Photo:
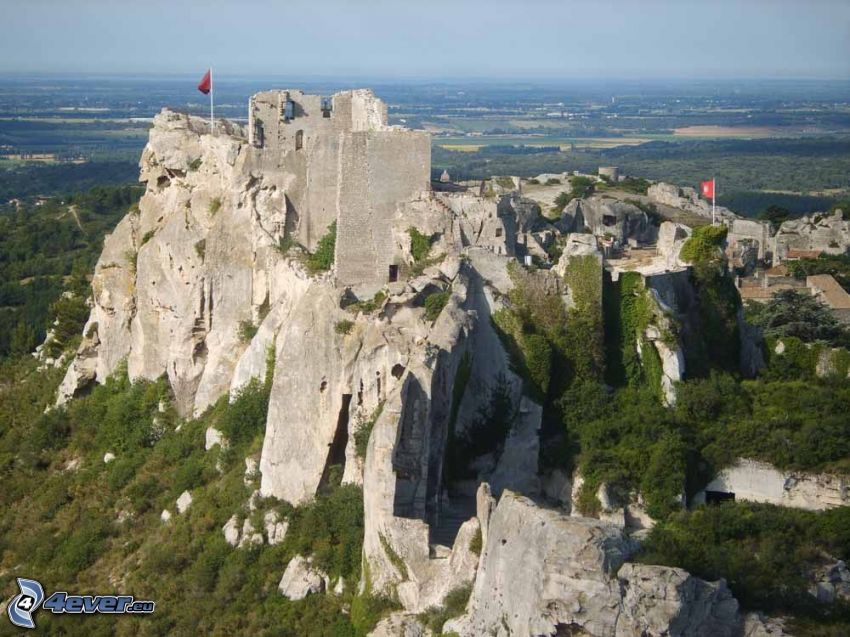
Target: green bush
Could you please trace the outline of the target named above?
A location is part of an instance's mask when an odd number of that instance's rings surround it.
[[[241,342],[246,343],[251,343],[259,328],[251,321],[247,320],[241,320],[238,325],[238,335]]]
[[[315,252],[307,256],[306,261],[307,269],[314,274],[330,270],[334,264],[335,254],[336,234],[337,228],[335,220],[328,228],[327,232],[319,241]]]
[[[432,238],[422,233],[413,226],[407,229],[411,245],[411,254],[415,263],[419,263],[426,260],[431,250]]]
[[[54,317],[53,334],[53,340],[47,345],[47,352],[50,356],[57,357],[81,334],[89,314],[89,309],[84,298],[78,295],[66,296],[62,295],[50,306],[50,314]]]
[[[350,303],[344,307],[345,310],[355,314],[362,311],[365,314],[370,314],[381,308],[387,297],[387,293],[383,290],[378,290],[372,299]]]
[[[692,233],[683,246],[680,255],[681,259],[696,265],[715,262],[719,257],[721,247],[729,229],[723,225],[707,225],[693,228]]]
[[[570,178],[571,192],[572,198],[577,198],[582,199],[592,195],[596,186],[596,181],[590,177],[580,176],[574,176]]]
[[[374,595],[367,593],[354,597],[351,604],[351,619],[356,637],[366,637],[377,625],[381,618],[401,608],[400,604],[392,598],[382,595]]]
[[[312,556],[316,565],[330,576],[332,580],[342,577],[353,584],[360,576],[364,522],[363,517],[363,496],[360,487],[353,485],[344,485],[332,489],[308,504],[293,510],[289,516],[290,524],[284,546],[293,552]]]
[[[108,528],[102,516],[79,519],[77,527],[61,544],[58,549],[58,557],[60,565],[65,569],[67,574],[73,574],[83,570],[94,562],[99,556],[108,538]]]
[[[439,316],[450,298],[451,292],[449,289],[444,291],[431,293],[426,298],[424,302],[425,312],[425,319],[430,322],[434,322]]]
[[[616,189],[642,195],[646,195],[649,187],[652,184],[646,179],[631,177],[630,176],[617,182]]]
[[[443,626],[447,621],[464,613],[472,591],[472,585],[468,584],[454,589],[447,594],[442,607],[432,607],[426,610],[421,616],[423,623],[432,631],[437,635],[443,635],[442,630]]]
[[[455,453],[449,458],[456,458],[449,467],[452,478],[472,477],[467,464],[473,459],[492,452],[497,459],[501,455],[506,439],[514,427],[518,416],[518,406],[514,404],[510,384],[504,376],[500,375],[493,386],[489,388],[489,401],[480,407],[478,413],[462,433],[456,433],[453,442]]]
[[[377,420],[382,412],[384,403],[380,402],[368,419],[360,423],[354,433],[355,451],[358,458],[365,459],[367,451],[368,445],[372,430]]]
[[[354,326],[354,322],[349,320],[336,321],[334,329],[337,334],[346,335],[350,334]]]
[[[565,192],[560,192],[556,197],[554,201],[553,211],[557,213],[557,214],[561,214],[565,208],[570,202],[574,198],[569,193]]]
[[[221,197],[216,197],[210,200],[208,208],[210,215],[215,215],[220,209],[222,205]]]
[[[725,503],[721,505],[680,512],[652,529],[639,556],[640,562],[683,567],[693,575],[709,580],[725,578],[735,596],[746,610],[756,609],[773,614],[794,614],[798,619],[837,622],[850,629],[850,605],[841,603],[831,606],[818,605],[808,593],[810,572],[813,566],[825,559],[821,552],[845,559],[850,555],[850,508],[845,507],[822,513],[765,505],[745,503]]]
[[[270,388],[269,383],[263,383],[257,379],[253,379],[238,391],[232,403],[226,404],[228,399],[226,395],[221,398],[222,404],[217,404],[217,408],[221,411],[217,426],[232,445],[238,445],[244,442],[248,442],[264,432],[267,417]]]

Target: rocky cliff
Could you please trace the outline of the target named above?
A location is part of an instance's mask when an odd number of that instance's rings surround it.
[[[341,166],[352,157],[386,159],[398,138],[401,150],[420,148],[419,137],[383,126],[385,114],[367,93],[335,95],[333,116],[345,117],[344,104],[365,102],[368,118],[352,107],[350,128],[309,120],[302,136],[287,127],[312,108],[309,99],[299,112],[299,93],[279,94],[281,109],[271,108],[275,97],[263,93],[265,120],[253,115],[250,133],[223,122],[214,136],[203,121],[166,110],[156,117],[139,167],[146,194],[107,238],[92,282],[93,306],[80,347],[60,389],[59,404],[115,372],[125,360],[130,379],[168,378],[180,414],[196,417],[224,396],[234,397],[253,379],[272,379],[257,497],[279,498],[295,505],[308,502],[336,471],[344,482],[362,484],[365,510],[364,567],[361,589],[393,596],[409,614],[440,605],[453,589],[474,585],[466,614],[451,625],[460,634],[559,634],[577,629],[593,635],[725,635],[739,628],[738,606],[723,583],[705,583],[680,570],[627,563],[634,546],[618,526],[598,520],[566,517],[528,500],[541,494],[538,464],[542,412],[511,360],[490,316],[510,304],[512,255],[525,249],[518,236],[557,231],[517,198],[496,202],[473,194],[440,195],[419,184],[418,157],[400,175],[387,167],[381,175],[344,171],[316,178],[317,162],[336,152]],[[447,451],[450,442],[474,428],[497,400],[511,415],[511,426],[497,450],[468,457],[465,478],[448,478]],[[317,250],[316,226],[336,219],[338,233],[358,221],[366,252],[380,248],[379,270],[367,269],[351,235],[337,237],[334,265],[326,272],[309,267],[308,249]],[[604,231],[609,212],[624,238],[631,232],[655,234],[642,211],[591,204],[581,213]],[[552,271],[558,303],[573,298],[560,266]],[[294,566],[280,589],[288,591],[310,574],[304,564]],[[581,242],[565,256],[598,255],[594,240]],[[678,380],[677,351],[665,358],[665,373]],[[386,285],[373,297],[375,277],[388,264]],[[326,590],[330,584],[311,574],[315,590]],[[328,188],[319,205],[309,189]],[[235,526],[224,533],[232,544],[239,533]],[[427,237],[425,255],[413,242]],[[359,150],[349,158],[345,149],[349,143]]]

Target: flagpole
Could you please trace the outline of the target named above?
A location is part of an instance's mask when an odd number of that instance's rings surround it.
[[[212,67],[210,67],[210,110],[211,114],[210,118],[211,130],[211,134],[214,134],[214,100],[213,102],[214,89],[213,74]]]
[[[716,178],[712,178],[712,225],[716,225]]]

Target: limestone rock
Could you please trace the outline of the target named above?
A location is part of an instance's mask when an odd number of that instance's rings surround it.
[[[592,196],[585,199],[573,199],[564,209],[558,226],[562,232],[583,233],[588,232],[598,237],[605,237],[624,245],[632,238],[640,242],[653,242],[656,237],[656,228],[650,221],[647,213],[630,203],[607,199],[597,196]]]
[[[767,617],[759,613],[749,613],[744,617],[743,637],[794,637],[785,630],[783,619]]]
[[[810,589],[810,593],[819,603],[831,604],[837,600],[850,601],[850,570],[842,559],[822,566],[814,575],[815,582]]]
[[[169,522],[172,516],[171,512],[168,509],[164,509],[161,513],[160,517],[162,522],[165,523]]]
[[[176,502],[176,507],[179,514],[183,514],[187,510],[191,504],[193,499],[189,491],[184,491],[178,498]]]
[[[222,528],[225,540],[231,546],[235,547],[239,544],[240,534],[240,529],[237,515],[232,515]]]
[[[560,469],[554,469],[546,474],[543,479],[541,484],[543,493],[547,500],[559,506],[569,514],[571,507],[571,494],[572,486],[570,476],[564,471]]]
[[[313,568],[311,560],[300,555],[296,555],[289,563],[279,583],[278,588],[283,595],[293,601],[300,600],[311,594],[322,593],[326,590],[327,577],[320,571]]]
[[[692,233],[691,228],[683,224],[667,221],[663,221],[659,229],[656,247],[657,254],[662,258],[667,267],[672,269],[684,265],[679,257],[682,248]]]
[[[210,451],[216,444],[226,449],[227,442],[221,431],[211,426],[207,428],[205,435],[205,450]]]
[[[107,464],[115,460],[117,456],[113,453],[108,451],[104,454],[103,459],[103,463]]]
[[[623,589],[622,611],[617,621],[616,635],[677,635],[699,637],[731,637],[739,632],[738,604],[723,580],[713,583],[703,581],[690,575],[682,569],[668,567],[626,563],[619,569],[618,576]]]
[[[822,252],[829,254],[843,254],[850,245],[850,221],[845,220],[842,211],[838,210],[834,214],[817,213],[786,221],[781,224],[772,240],[772,249],[774,260],[786,260],[790,250],[802,250]]]
[[[841,475],[823,474],[789,471],[780,471],[768,463],[751,459],[739,458],[734,464],[722,470],[693,500],[694,505],[703,502],[707,491],[726,493],[734,493],[737,500],[772,503],[777,505],[812,510],[824,510],[850,504],[850,491],[847,478]]]
[[[287,520],[280,520],[277,511],[267,511],[264,516],[264,526],[267,540],[270,545],[275,545],[281,543],[285,538],[289,524]]]
[[[665,182],[660,182],[649,186],[647,193],[648,198],[652,202],[668,206],[698,215],[708,219],[712,219],[712,206],[711,202],[701,198],[695,189],[691,187],[679,187]],[[721,206],[716,206],[716,219],[721,220],[733,220],[738,217],[731,211]]]
[[[464,636],[488,634],[552,634],[558,624],[580,627],[592,634],[613,635],[616,624],[619,589],[615,574],[630,552],[630,546],[616,527],[588,518],[568,518],[554,511],[541,509],[529,500],[505,490],[491,517],[484,551],[466,615],[444,627],[444,632],[453,630]]]
[[[249,456],[245,458],[245,469],[243,481],[247,486],[253,483],[259,476],[259,459],[254,456]]]
[[[243,523],[241,538],[238,545],[240,548],[249,545],[262,545],[264,541],[263,535],[255,529],[250,519],[246,518]]]
[[[377,624],[373,631],[369,633],[368,637],[426,637],[431,633],[421,623],[420,619],[416,615],[399,612],[395,612],[384,618]]]
[[[510,433],[493,472],[486,477],[493,493],[497,496],[506,488],[528,495],[534,495],[540,492],[540,482],[538,473],[539,448],[542,407],[526,397],[521,397],[518,413],[518,421]]]
[[[598,520],[570,517],[556,511],[538,507],[531,501],[506,490],[491,516],[485,547],[466,614],[447,623],[443,631],[457,631],[463,637],[486,634],[505,635],[549,635],[568,627],[576,634],[619,637],[638,635],[734,635],[741,628],[736,602],[723,582],[710,583],[694,578],[681,569],[625,563],[634,546],[617,527]]]

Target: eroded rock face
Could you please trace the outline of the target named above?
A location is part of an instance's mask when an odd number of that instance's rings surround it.
[[[564,209],[560,225],[562,231],[579,233],[588,232],[600,237],[609,236],[623,245],[631,238],[642,242],[650,242],[655,239],[657,231],[645,212],[632,204],[593,196],[585,199],[573,199]]]
[[[783,222],[773,238],[773,251],[775,259],[784,260],[788,257],[790,250],[808,250],[819,251],[831,254],[843,254],[850,245],[850,221],[845,220],[841,209],[832,214],[819,213]]]
[[[619,569],[618,576],[622,592],[621,612],[617,622],[616,635],[677,635],[699,637],[719,637],[737,635],[739,631],[738,605],[724,581],[707,582],[691,576],[685,570],[669,567],[626,563]]]
[[[742,626],[737,604],[724,582],[710,583],[694,578],[681,569],[626,563],[634,547],[618,527],[598,520],[567,516],[557,511],[540,508],[528,499],[506,490],[491,516],[482,558],[466,615],[447,623],[443,631],[455,631],[464,637],[483,634],[504,635],[551,635],[568,629],[574,634],[623,637],[638,635],[736,635]]]
[[[701,198],[695,189],[690,187],[679,187],[675,185],[661,182],[652,185],[648,188],[647,195],[651,201],[696,214],[708,219],[712,219],[712,206],[711,202]],[[717,206],[715,211],[717,220],[732,220],[738,218],[733,212],[721,206]]]
[[[617,527],[587,518],[569,518],[534,505],[530,500],[507,491],[502,496],[490,519],[484,551],[466,616],[451,622],[444,630],[453,630],[464,636],[495,634],[537,635],[554,633],[558,625],[579,627],[592,634],[615,634],[619,588],[615,575],[632,550]]]
[[[704,501],[706,492],[734,493],[736,500],[771,503],[776,505],[813,510],[824,510],[850,504],[850,486],[847,479],[839,475],[809,473],[779,470],[767,463],[751,459],[739,458],[734,464],[722,470],[694,499],[694,504]]]

